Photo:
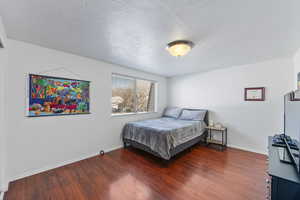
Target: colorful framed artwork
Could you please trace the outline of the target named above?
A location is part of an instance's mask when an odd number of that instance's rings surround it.
[[[245,101],[264,101],[265,99],[265,88],[263,87],[256,87],[254,88],[245,88],[244,93],[244,97]]]
[[[29,74],[29,96],[28,101],[29,104],[27,112],[29,117],[50,116],[67,115],[86,114],[90,113],[90,95],[89,91],[90,83],[89,81],[79,80],[64,78],[54,77],[41,75]]]

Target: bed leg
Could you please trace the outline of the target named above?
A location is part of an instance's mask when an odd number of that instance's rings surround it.
[[[208,145],[208,140],[207,142],[208,136],[208,131],[206,131],[205,134],[204,141],[205,139],[204,143],[207,147]]]

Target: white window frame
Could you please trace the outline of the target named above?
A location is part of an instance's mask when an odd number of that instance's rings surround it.
[[[112,73],[111,78],[114,76],[126,79],[134,79],[134,110],[135,110],[134,112],[126,113],[113,113],[111,109],[111,116],[122,116],[135,115],[146,114],[155,113],[157,112],[158,92],[158,82],[154,80],[147,79],[133,76],[116,73]],[[146,112],[137,112],[137,91],[136,80],[140,80],[149,81],[153,83],[154,83],[154,111]],[[112,78],[111,80],[111,85],[112,83]],[[112,91],[112,87],[111,88],[111,92],[113,92]],[[113,93],[111,93],[111,98],[112,96],[112,94]],[[112,102],[111,103],[112,105]]]

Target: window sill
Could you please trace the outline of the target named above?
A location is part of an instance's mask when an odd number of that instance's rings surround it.
[[[111,117],[116,117],[131,116],[141,115],[150,114],[156,114],[159,112],[139,112],[135,113],[125,113],[111,114]]]

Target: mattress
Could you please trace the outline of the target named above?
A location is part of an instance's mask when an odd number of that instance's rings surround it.
[[[205,132],[206,124],[204,121],[196,121],[175,119],[173,118],[162,117],[162,118],[147,120],[132,122],[127,123],[124,127],[122,135],[124,139],[130,140],[145,145],[165,159],[168,160],[171,158],[171,150],[182,144],[202,135]]]

